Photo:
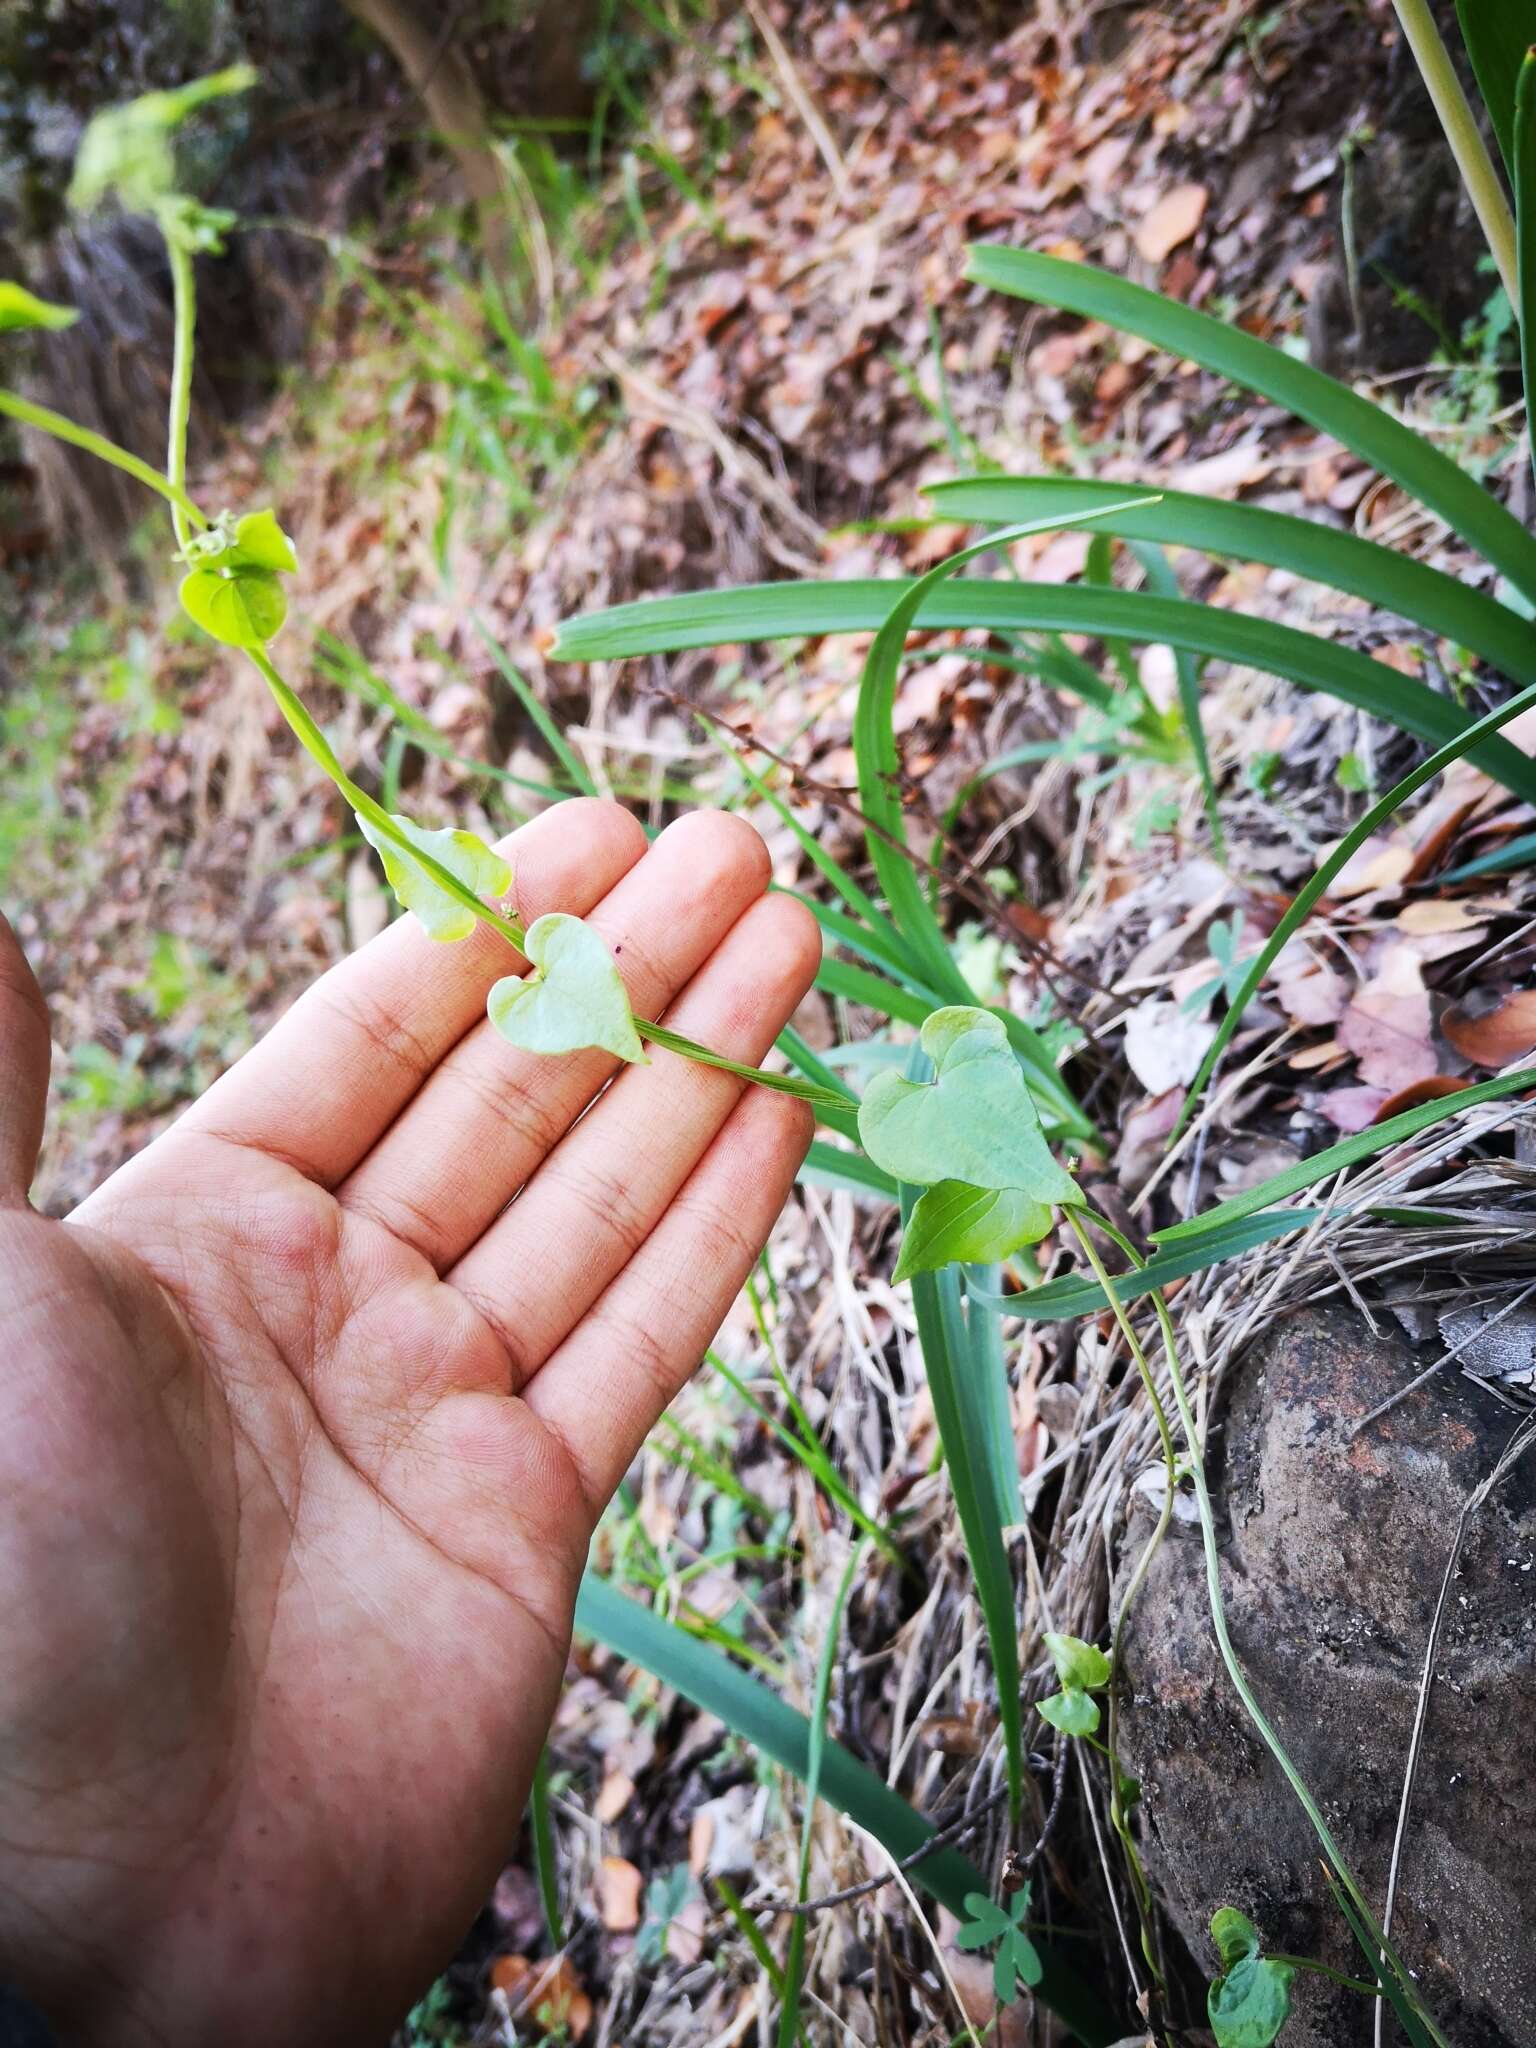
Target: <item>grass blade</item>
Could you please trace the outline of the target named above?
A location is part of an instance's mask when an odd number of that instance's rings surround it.
[[[651,1673],[699,1707],[717,1717],[741,1739],[804,1781],[809,1769],[810,1723],[758,1680],[725,1657],[654,1615],[589,1570],[583,1578],[576,1609],[576,1628]],[[912,1855],[934,1832],[934,1826],[840,1744],[828,1740],[822,1757],[821,1796],[880,1842],[897,1859]],[[1085,1982],[1055,1944],[1036,1939],[1046,1969],[1037,1993],[1072,2029],[1086,2048],[1107,2048],[1124,2032],[1095,1987]],[[963,1916],[966,1892],[989,1889],[984,1875],[960,1852],[946,1846],[914,1867],[913,1878],[952,1911]]]
[[[1321,1151],[1194,1218],[1152,1233],[1153,1241],[1161,1245],[1184,1243],[1248,1216],[1272,1203],[1283,1200],[1456,1114],[1486,1102],[1536,1088],[1536,1070],[1520,1069],[1405,1111]]]
[[[826,1723],[833,1669],[845,1604],[857,1571],[863,1563],[865,1547],[862,1543],[853,1550],[834,1596],[818,1666],[809,1731],[805,1805],[803,1814],[797,1878],[797,1900],[803,1902],[808,1896],[815,1813],[826,1746]],[[809,1915],[794,1916],[785,1968],[777,2048],[792,2048],[799,2033],[798,2015]]]
[[[862,1153],[846,1151],[819,1141],[812,1141],[797,1178],[815,1185],[845,1190],[857,1194],[871,1194],[890,1201],[897,1200],[897,1185]]]
[[[1522,372],[1529,434],[1536,394],[1536,52],[1527,51],[1521,60],[1515,84],[1513,131],[1513,180],[1516,204],[1517,308],[1520,332]],[[1536,39],[1536,19],[1526,25]],[[1536,15],[1536,6],[1525,11]]]
[[[998,631],[1041,630],[1157,641],[1282,677],[1303,687],[1330,693],[1438,748],[1454,740],[1473,722],[1458,706],[1368,657],[1298,629],[1185,601],[1132,592],[968,580],[933,588],[919,604],[917,625]],[[896,585],[888,580],[770,584],[643,601],[566,622],[560,629],[560,653],[570,659],[613,658],[765,639],[876,629],[888,618]],[[1536,763],[1499,738],[1484,741],[1469,758],[1524,801],[1536,802]]]
[[[537,1883],[550,1942],[557,1951],[565,1947],[565,1935],[559,1902],[558,1871],[550,1807],[550,1774],[548,1746],[540,1752],[530,1796],[531,1827]]]
[[[1180,1249],[1161,1253],[1115,1280],[1115,1292],[1123,1303],[1311,1224],[1325,1213],[1317,1208],[1261,1212],[1202,1234]],[[1010,1294],[990,1292],[967,1276],[966,1290],[972,1301],[1024,1321],[1053,1321],[1098,1314],[1112,1306],[1096,1278],[1073,1274]]]
[[[564,770],[574,788],[588,796],[599,795],[596,784],[582,759],[570,745],[553,718],[478,615],[473,615],[472,624],[500,673]]]
[[[1225,838],[1202,713],[1200,664],[1189,650],[1173,649],[1179,700],[1187,734],[1202,787],[1209,830],[1217,860],[1225,861]],[[1178,600],[1181,596],[1181,586],[1160,544],[1133,539],[1129,546],[1146,574],[1148,588],[1157,597]]]
[[[869,855],[898,928],[921,964],[922,978],[949,1002],[967,1004],[973,995],[957,968],[908,854],[900,781],[903,766],[892,719],[904,647],[926,599],[970,561],[1029,535],[1070,523],[1053,514],[1004,530],[961,550],[919,578],[887,589],[887,608],[865,662],[854,718],[853,742]]]
[[[1288,941],[1360,847],[1417,790],[1473,750],[1476,740],[1495,731],[1536,702],[1535,684],[1475,722],[1455,742],[1438,750],[1373,804],[1317,868],[1291,902],[1260,951],[1249,964],[1239,989],[1229,995],[1227,1010],[1191,1084],[1169,1142],[1185,1128],[1210,1075],[1241,1022],[1244,1011]]]
[[[969,250],[967,278],[990,288],[1107,323],[1267,397],[1338,440],[1443,520],[1532,599],[1536,601],[1536,542],[1509,512],[1443,452],[1382,409],[1311,366],[1241,330],[1107,272],[1047,255],[981,244]]]
[[[1156,503],[1113,513],[1102,509],[1083,521],[1089,530],[1261,563],[1364,599],[1478,655],[1515,682],[1536,681],[1536,633],[1515,611],[1442,571],[1325,523],[1253,506],[1167,490]],[[1102,508],[1122,494],[1116,485],[1052,477],[978,477],[929,485],[925,491],[944,518],[983,521],[1036,517],[1052,503],[1081,512],[1096,504]]]

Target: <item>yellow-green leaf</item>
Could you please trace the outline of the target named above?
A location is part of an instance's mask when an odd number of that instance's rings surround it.
[[[449,892],[366,817],[357,812],[356,821],[363,835],[380,855],[389,884],[402,906],[413,913],[432,939],[448,943],[469,937],[478,921],[472,910]],[[481,897],[501,897],[511,886],[511,871],[506,861],[474,833],[452,828],[424,829],[402,814],[390,814],[404,836]]]
[[[0,281],[0,333],[30,329],[63,329],[75,323],[81,317],[76,309],[44,301],[15,281]]]
[[[279,631],[286,617],[287,599],[274,573],[255,569],[230,573],[218,567],[200,566],[192,569],[180,584],[180,600],[188,615],[214,638],[224,644],[247,649],[264,647]]]

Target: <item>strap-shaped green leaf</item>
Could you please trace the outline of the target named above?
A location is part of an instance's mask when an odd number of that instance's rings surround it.
[[[1514,177],[1517,154],[1515,136],[1518,76],[1531,46],[1536,43],[1536,0],[1457,0],[1457,12],[1463,39],[1506,165]]]
[[[1536,681],[1536,627],[1499,601],[1424,563],[1324,523],[1256,506],[1166,490],[1155,503],[1081,519],[1088,529],[1262,563],[1366,600],[1478,655],[1514,681]],[[1039,516],[1051,503],[1079,512],[1122,496],[1119,486],[1055,477],[972,477],[943,482],[926,488],[939,514],[962,520],[1008,521]]]
[[[968,579],[931,589],[919,604],[916,623],[923,628],[974,628],[989,631],[1042,630],[1158,641],[1283,677],[1302,687],[1327,692],[1437,747],[1455,740],[1474,720],[1450,701],[1362,654],[1290,627],[1194,603],[1131,592]],[[793,638],[878,628],[889,614],[894,586],[887,580],[781,583],[642,601],[567,621],[561,628],[557,653],[567,659],[609,659],[762,639]],[[1536,803],[1536,763],[1501,738],[1483,741],[1468,758],[1524,800]]]
[[[1043,254],[983,244],[970,249],[966,276],[988,288],[1105,322],[1266,397],[1334,437],[1440,518],[1536,602],[1536,540],[1479,484],[1438,448],[1349,387],[1240,329],[1105,271]]]
[[[1532,407],[1536,394],[1536,52],[1528,51],[1522,55],[1515,83],[1512,150],[1516,213],[1516,250],[1522,371],[1528,428],[1534,416]],[[1536,16],[1536,0],[1525,11]],[[1528,24],[1536,39],[1536,20]]]

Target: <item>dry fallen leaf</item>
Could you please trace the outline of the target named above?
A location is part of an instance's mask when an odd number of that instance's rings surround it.
[[[1188,1085],[1199,1070],[1200,1063],[1216,1035],[1216,1024],[1185,1012],[1174,1003],[1154,998],[1139,1004],[1126,1021],[1125,1055],[1134,1075],[1151,1095],[1163,1095],[1173,1088]]]
[[[623,1772],[611,1771],[605,1776],[593,1807],[595,1817],[603,1824],[611,1824],[624,1812],[636,1789],[633,1779]]]
[[[1384,1121],[1404,1111],[1415,1108],[1428,1101],[1440,1099],[1463,1090],[1471,1085],[1469,1081],[1446,1075],[1434,1075],[1417,1082],[1382,1101],[1376,1113],[1375,1121]]]
[[[1336,1088],[1320,1099],[1316,1105],[1321,1114],[1343,1134],[1353,1135],[1365,1129],[1380,1118],[1384,1103],[1390,1099],[1382,1088],[1366,1086]]]
[[[1463,931],[1476,927],[1487,911],[1467,899],[1422,900],[1406,905],[1398,914],[1395,921],[1399,930],[1413,937],[1428,937]]]
[[[536,1962],[521,1953],[499,1956],[491,1967],[491,1987],[505,1995],[513,2020],[533,2023],[544,2035],[577,2043],[590,2031],[595,2009],[573,1965],[567,1956]]]
[[[1319,968],[1314,971],[1276,981],[1275,993],[1292,1022],[1306,1027],[1323,1027],[1337,1024],[1349,1003],[1353,985],[1347,977],[1329,968]]]
[[[1160,199],[1143,219],[1135,234],[1136,251],[1149,263],[1160,263],[1176,248],[1195,233],[1204,217],[1209,197],[1207,188],[1201,184],[1190,182],[1175,186]]]
[[[643,1878],[637,1866],[625,1859],[611,1855],[602,1859],[597,1872],[597,1887],[599,1904],[604,1927],[615,1933],[633,1932],[639,1925]]]
[[[1441,1019],[1441,1033],[1458,1054],[1483,1067],[1498,1069],[1536,1049],[1536,989],[1511,994],[1495,1007],[1477,1016],[1462,1008],[1449,1009]]]

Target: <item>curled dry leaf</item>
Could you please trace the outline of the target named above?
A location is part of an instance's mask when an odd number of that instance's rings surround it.
[[[1479,1016],[1466,1008],[1451,1008],[1441,1019],[1441,1033],[1457,1053],[1478,1065],[1496,1070],[1536,1050],[1536,989],[1514,993]]]

